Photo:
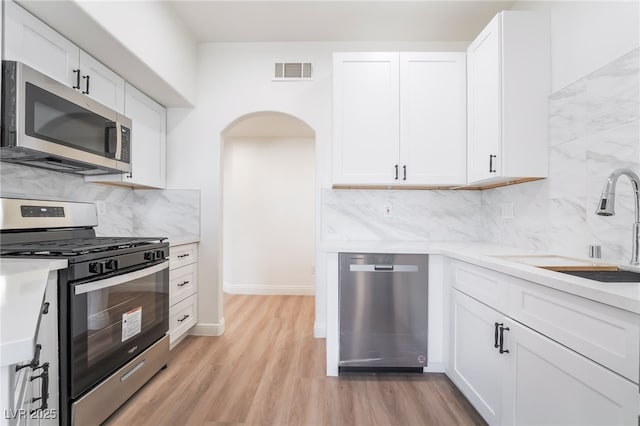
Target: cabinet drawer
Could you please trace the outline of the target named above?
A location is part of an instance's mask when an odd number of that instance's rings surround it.
[[[169,322],[170,344],[177,340],[191,328],[197,321],[197,295],[195,294],[170,307],[169,312]]]
[[[193,244],[189,244],[171,247],[170,248],[170,269],[174,269],[193,263],[197,261],[197,244],[195,243]]]
[[[521,280],[516,280],[511,289],[509,299],[510,316],[529,327],[602,365],[636,383],[639,379],[639,362],[640,316],[623,310]]]
[[[197,264],[193,263],[182,267],[170,270],[169,304],[171,306],[191,295],[197,291]]]
[[[508,297],[508,283],[505,279],[506,276],[477,266],[465,263],[455,261],[451,263],[452,267],[452,272],[450,278],[452,287],[495,309],[504,313],[506,312]]]

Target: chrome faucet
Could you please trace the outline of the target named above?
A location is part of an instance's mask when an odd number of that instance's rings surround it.
[[[636,173],[629,169],[623,168],[614,171],[607,177],[596,213],[597,215],[606,216],[611,216],[615,214],[614,208],[616,183],[621,175],[625,175],[631,180],[632,188],[634,192],[635,204],[635,219],[632,230],[632,251],[630,264],[636,266],[640,265],[639,255],[640,249],[640,179]]]

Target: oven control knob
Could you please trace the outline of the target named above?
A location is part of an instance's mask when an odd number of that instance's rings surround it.
[[[155,258],[154,253],[152,252],[147,252],[145,253],[144,254],[144,260],[154,260]]]
[[[163,250],[159,250],[155,252],[155,258],[158,259],[163,259],[164,257],[164,252]]]
[[[100,262],[94,262],[89,264],[89,272],[94,273],[100,274],[103,273],[104,269],[104,264]]]
[[[118,268],[118,261],[114,259],[110,259],[105,262],[105,269],[110,270],[117,270]]]

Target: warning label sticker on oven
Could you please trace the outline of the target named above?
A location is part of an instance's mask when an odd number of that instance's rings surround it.
[[[142,307],[138,307],[122,315],[122,342],[123,342],[140,333],[141,332],[142,314]]]

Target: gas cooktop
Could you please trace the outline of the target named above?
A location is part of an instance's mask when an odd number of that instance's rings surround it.
[[[166,238],[162,237],[97,237],[93,238],[75,238],[59,240],[26,242],[10,244],[4,244],[0,246],[0,255],[4,256],[13,255],[41,255],[64,256],[75,256],[83,254],[117,250],[121,249],[137,247],[161,242]]]

